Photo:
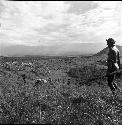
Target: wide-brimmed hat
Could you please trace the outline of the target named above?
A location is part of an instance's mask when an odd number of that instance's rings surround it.
[[[109,44],[113,44],[114,45],[116,41],[112,38],[108,38],[110,39],[106,39],[108,45]]]

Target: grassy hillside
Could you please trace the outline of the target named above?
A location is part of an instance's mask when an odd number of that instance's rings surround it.
[[[122,95],[118,92],[117,96],[113,97],[111,92],[108,86],[107,87],[107,82],[106,78],[100,78],[96,80],[90,81],[88,80],[90,79],[104,75],[106,71],[106,66],[101,63],[102,57],[92,56],[94,57],[75,57],[71,58],[67,57],[63,58],[57,57],[59,58],[42,58],[38,59],[26,58],[22,59],[16,58],[15,59],[18,63],[17,65],[6,68],[1,62],[0,69],[0,124],[7,124],[9,123],[14,124],[42,124],[63,125],[61,124],[70,125],[68,124],[75,125],[122,125]],[[35,84],[37,77],[42,78],[47,80],[47,83]],[[116,78],[115,80],[119,87],[122,88],[122,74],[120,78]],[[31,67],[29,66],[22,67],[20,63],[24,62],[28,63],[31,62],[34,66]],[[3,58],[2,62],[6,63],[6,61],[12,63],[14,59],[7,58],[7,60]],[[25,83],[22,77],[22,74],[25,74],[26,78],[25,79]],[[80,77],[71,77],[75,75]],[[67,73],[70,71],[70,75]]]

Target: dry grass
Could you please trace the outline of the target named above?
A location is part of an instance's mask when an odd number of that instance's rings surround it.
[[[107,85],[106,79],[100,79],[97,81],[93,81],[89,84],[82,84],[83,82],[80,78],[80,80],[74,78],[70,78],[63,72],[67,70],[71,67],[68,67],[68,62],[66,65],[64,61],[60,68],[58,63],[55,63],[55,67],[47,62],[46,64],[51,71],[48,75],[42,76],[46,78],[51,77],[52,81],[38,86],[34,87],[34,79],[37,77],[32,73],[24,71],[17,73],[15,72],[3,70],[2,77],[0,77],[0,123],[5,124],[11,123],[16,124],[28,124],[26,123],[33,124],[31,123],[40,124],[49,124],[60,125],[65,124],[70,125],[68,124],[75,125],[122,125],[122,102],[120,97],[113,98],[109,89]],[[100,75],[104,72],[101,72],[100,67],[95,67],[97,66],[93,65],[89,67],[88,66],[83,69],[85,73],[83,72],[82,79],[86,80],[93,77],[95,72],[96,75]],[[17,75],[22,74],[20,73],[25,73],[27,77],[25,84],[22,78]],[[67,85],[68,78],[71,84]],[[122,82],[122,79],[120,79],[116,82]],[[88,75],[90,77],[84,77]],[[51,65],[53,69],[51,70]],[[98,72],[96,74],[95,70]]]

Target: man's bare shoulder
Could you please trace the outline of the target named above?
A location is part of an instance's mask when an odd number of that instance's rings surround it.
[[[119,49],[115,46],[109,49],[111,50],[109,51],[114,52],[119,52]]]

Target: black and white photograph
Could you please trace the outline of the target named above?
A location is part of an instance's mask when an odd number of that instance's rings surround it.
[[[122,125],[122,2],[120,1],[22,1],[0,0],[0,124],[28,124],[71,125]]]

